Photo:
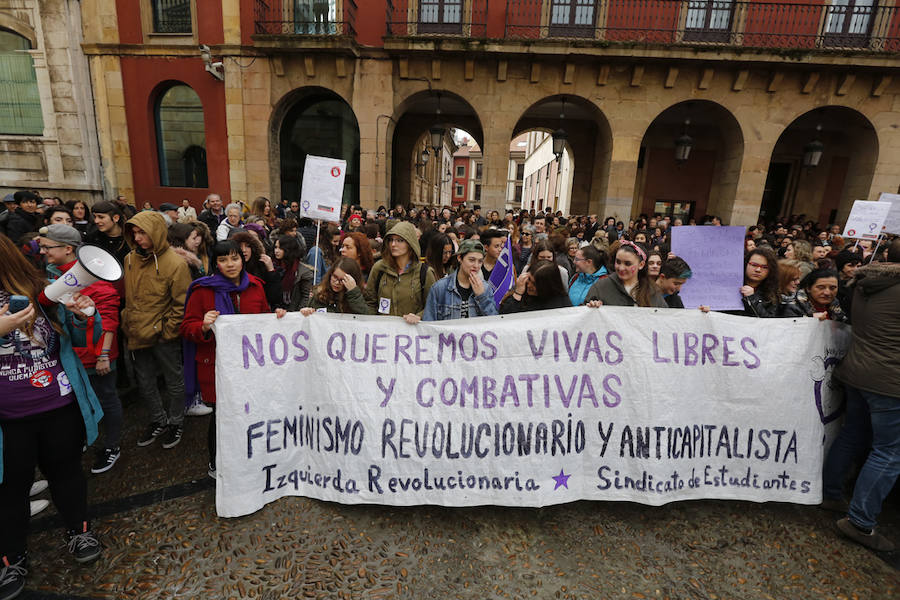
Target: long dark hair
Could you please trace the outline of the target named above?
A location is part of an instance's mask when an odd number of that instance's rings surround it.
[[[320,303],[328,305],[333,304],[339,307],[340,311],[344,313],[350,312],[349,304],[346,299],[346,289],[336,293],[331,288],[330,281],[335,270],[339,269],[352,276],[356,282],[357,286],[361,288],[363,285],[362,273],[359,265],[355,260],[344,257],[339,257],[332,264],[323,276],[321,281],[312,292]]]
[[[765,246],[761,246],[746,254],[744,262],[744,283],[747,284],[746,269],[753,256],[761,256],[766,259],[768,266],[768,273],[764,280],[760,282],[756,289],[756,293],[767,303],[774,304],[778,302],[779,286],[779,280],[778,261],[774,252],[769,248]]]
[[[430,236],[425,247],[425,263],[434,270],[436,279],[443,278],[446,274],[452,270],[455,263],[455,257],[451,257],[449,266],[445,267],[443,260],[443,251],[445,246],[449,245],[453,248],[452,240],[445,234],[434,231]]]
[[[297,261],[301,261],[304,257],[302,254],[302,249],[299,241],[296,237],[288,235],[284,235],[276,238],[276,242],[284,253],[283,257],[281,260],[281,265],[286,268],[291,267]]]
[[[35,320],[44,312],[47,316],[52,326],[60,334],[62,329],[56,319],[56,310],[41,311],[38,302],[38,297],[48,283],[42,272],[29,262],[22,253],[8,237],[0,234],[0,288],[12,295],[22,295],[28,297],[36,308],[34,317],[22,328],[30,337],[33,333]]]
[[[529,272],[531,272],[539,261],[538,255],[543,251],[549,251],[553,253],[555,262],[556,253],[551,243],[548,240],[544,239],[543,240],[537,241],[533,244],[528,265]]]
[[[542,260],[539,260],[533,268],[529,268],[529,273],[533,279],[537,297],[545,299],[566,295],[566,292],[563,286],[558,265],[554,262]]]
[[[640,244],[630,244],[621,244],[617,249],[616,254],[624,251],[632,254],[639,262],[644,261],[644,266],[638,271],[637,284],[633,291],[633,296],[637,305],[643,307],[647,307],[652,306],[653,288],[654,284],[649,276],[647,260],[648,254],[646,248]],[[643,253],[643,258],[638,249]]]

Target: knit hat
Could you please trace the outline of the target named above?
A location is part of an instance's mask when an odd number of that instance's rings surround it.
[[[459,243],[459,247],[456,253],[457,256],[462,256],[471,252],[480,252],[483,256],[486,254],[484,246],[479,240],[471,239],[466,239]]]
[[[78,230],[68,225],[62,224],[53,224],[51,225],[42,227],[38,230],[40,235],[52,241],[76,247],[82,245],[82,237]]]
[[[352,213],[354,214],[351,214],[348,220],[348,222],[353,222],[351,221],[357,220],[361,223],[363,222],[363,218],[361,214],[357,213]]]

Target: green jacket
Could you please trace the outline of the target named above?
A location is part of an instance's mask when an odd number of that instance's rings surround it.
[[[356,287],[346,292],[345,296],[349,307],[349,314],[370,314],[369,308],[360,288]],[[341,313],[340,307],[336,303],[326,304],[320,301],[317,294],[314,291],[309,301],[308,306],[315,309],[325,308],[328,313]]]
[[[409,245],[412,256],[409,268],[400,275],[382,259],[375,263],[369,275],[365,295],[370,311],[374,314],[388,314],[394,316],[401,316],[412,313],[422,316],[428,294],[436,279],[433,269],[420,262],[419,257],[421,253],[414,226],[407,222],[399,222],[385,236],[396,235],[403,238]],[[387,312],[378,309],[389,302]],[[419,272],[426,269],[424,276]],[[386,244],[386,252],[390,251]]]

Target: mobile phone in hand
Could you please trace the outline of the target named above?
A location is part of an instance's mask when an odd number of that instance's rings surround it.
[[[20,295],[11,295],[9,303],[9,309],[10,313],[14,314],[23,310],[27,308],[30,303],[30,301],[28,297]]]

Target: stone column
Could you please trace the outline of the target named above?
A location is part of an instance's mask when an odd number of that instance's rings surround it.
[[[612,147],[609,153],[595,152],[595,183],[592,187],[591,199],[588,214],[596,213],[602,219],[611,216],[626,222],[631,218],[639,152],[643,134],[649,124],[641,120],[630,120],[619,118],[615,115],[607,115],[610,119],[610,125],[612,132]],[[604,196],[602,181],[597,181],[605,166],[603,163],[606,156],[609,157],[608,178]]]
[[[359,191],[360,204],[366,208],[374,208],[381,204],[388,205],[391,193],[391,145],[389,137],[393,135],[391,124],[391,117],[394,112],[392,87],[384,84],[393,81],[391,61],[359,59],[353,65],[353,95],[351,104],[356,115],[360,138],[360,158]]]

